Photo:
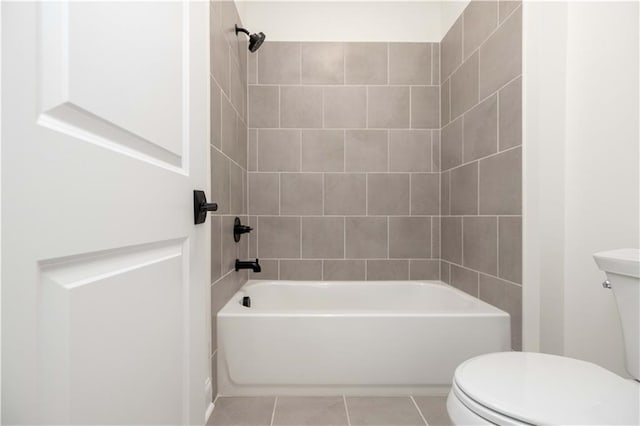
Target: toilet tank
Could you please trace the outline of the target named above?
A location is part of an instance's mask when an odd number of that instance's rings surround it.
[[[615,297],[621,321],[625,346],[626,364],[626,369],[636,380],[640,380],[640,249],[622,249],[595,253],[594,258],[596,263],[601,270],[605,272]]]

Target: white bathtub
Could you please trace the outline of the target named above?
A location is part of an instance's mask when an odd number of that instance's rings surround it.
[[[232,396],[261,395],[349,395],[447,394],[455,368],[464,360],[484,353],[510,350],[510,321],[507,313],[440,282],[326,282],[248,281],[218,313],[218,389],[220,394]],[[244,295],[251,298],[251,308],[241,305]]]

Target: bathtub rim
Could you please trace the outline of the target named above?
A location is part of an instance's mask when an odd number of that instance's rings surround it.
[[[248,280],[243,286],[238,289],[224,306],[218,311],[217,316],[233,317],[244,316],[285,317],[324,317],[328,318],[337,317],[433,317],[510,317],[509,313],[501,309],[448,284],[438,280],[409,280],[361,281],[283,280]],[[332,285],[338,286],[353,285],[364,287],[403,285],[412,285],[443,288],[461,298],[472,303],[481,310],[464,311],[438,310],[433,311],[399,310],[384,310],[362,309],[354,312],[346,309],[338,310],[303,310],[289,309],[285,310],[267,309],[249,309],[236,302],[246,295],[247,288],[269,285],[308,286],[322,287]]]

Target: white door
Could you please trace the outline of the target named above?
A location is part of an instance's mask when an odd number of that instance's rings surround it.
[[[208,4],[204,2],[67,2],[1,3],[2,24],[2,423],[77,424],[200,424],[204,423],[206,377],[209,234],[208,225],[193,225],[193,189],[208,190]]]

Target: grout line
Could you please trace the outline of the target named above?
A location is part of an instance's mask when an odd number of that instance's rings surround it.
[[[479,98],[478,102],[473,104],[473,105],[455,117],[450,117],[450,122],[446,125],[448,125],[459,118],[463,115],[467,113],[478,105],[482,103],[495,94],[496,94],[512,83],[518,79],[522,77],[522,72],[501,86],[497,88],[492,92],[487,95],[483,98]],[[450,91],[450,97],[451,95],[451,89]],[[451,110],[451,104],[450,107]]]
[[[277,86],[278,88],[278,128],[281,128],[282,126],[281,119],[282,115],[281,100],[282,96],[281,95],[281,86]]]
[[[349,87],[353,88],[362,87],[367,87],[384,88],[388,87],[393,88],[406,88],[410,87],[425,88],[435,88],[440,87],[440,84],[426,84],[404,83],[389,84],[385,83],[381,83],[377,84],[373,83],[364,83],[342,84],[320,83],[307,83],[303,84],[297,83],[261,83],[259,84],[250,84],[247,86],[278,87],[304,87],[327,88],[342,88]]]
[[[270,426],[273,426],[273,422],[274,422],[276,408],[278,400],[278,396],[277,395],[274,399],[274,403],[272,413],[270,424]]]
[[[424,128],[396,127],[392,128],[388,127],[328,127],[324,128],[320,127],[248,127],[248,129],[254,129],[262,131],[290,131],[317,130],[350,131],[386,131],[390,130],[397,131],[409,131],[440,130],[440,127]],[[495,93],[493,93],[487,97],[489,97]]]
[[[473,163],[482,161],[501,154],[509,152],[513,150],[520,149],[522,148],[522,145],[518,145],[506,149],[502,151],[494,153],[468,161],[445,170],[443,170],[443,172],[452,171],[459,168],[469,165]]]
[[[388,129],[386,132],[387,153],[387,158],[386,173],[389,173],[390,171],[390,132]]]
[[[369,207],[368,193],[369,179],[369,173],[365,173],[365,216],[369,216],[369,211],[368,213]]]
[[[500,245],[500,217],[496,217],[496,275],[500,277],[500,249],[499,251]]]
[[[500,136],[501,138],[500,131],[500,98],[501,98],[500,94],[501,90],[497,90],[499,91],[496,91],[496,152],[500,152]]]
[[[343,217],[343,259],[345,259],[347,258],[346,253],[346,217],[347,216]]]
[[[346,151],[347,147],[346,134],[346,130],[343,130],[343,154],[342,158],[343,166],[343,172],[346,172]]]
[[[387,86],[390,85],[390,44],[388,41],[386,44],[386,49],[387,69],[387,73],[386,71],[387,79],[386,84]]]
[[[386,234],[387,242],[387,249],[386,258],[389,259],[389,257],[390,247],[389,249],[390,244],[389,239],[390,241],[389,234],[389,218],[387,215],[386,219],[387,235]]]
[[[410,85],[409,90],[409,128],[413,129],[413,124],[412,109],[412,105],[413,89]]]
[[[289,171],[267,170],[263,170],[259,171],[248,171],[248,173],[259,174],[272,174],[276,173],[283,174],[333,174],[337,175],[348,174],[386,174],[405,175],[409,174],[418,175],[437,175],[441,172],[415,171],[395,171],[373,170],[369,171],[361,170],[347,170],[346,172],[340,171]],[[480,158],[485,159],[513,149],[519,148],[521,146],[515,146],[499,153],[496,153]],[[447,171],[478,161],[479,160],[474,160],[467,163],[456,166],[446,170]]]
[[[366,86],[365,91],[365,127],[369,129],[369,86]]]
[[[434,67],[434,43],[429,43],[430,51],[430,65],[429,69],[430,77],[429,82],[430,80],[431,85],[434,85],[434,71],[433,73]]]
[[[343,401],[347,418],[347,420],[348,426],[351,426],[351,424],[349,412],[347,403],[345,394],[344,396],[343,394]],[[365,268],[365,277],[366,275],[366,266]]]
[[[461,218],[460,222],[461,224],[460,246],[461,248],[461,264],[463,265],[465,264],[464,260],[464,219]],[[472,268],[467,268],[470,269]]]
[[[425,257],[425,258],[412,257],[408,258],[390,258],[380,257],[358,258],[353,257],[329,258],[299,258],[283,257],[279,258],[263,257],[262,259],[266,261],[284,260],[285,261],[298,261],[302,260],[307,261],[351,261],[380,260],[403,261],[436,261],[439,259]],[[485,272],[480,272],[486,275],[496,276]],[[462,265],[458,265],[467,269],[472,269]],[[218,280],[211,285],[217,284]],[[236,271],[230,270],[229,273]],[[512,283],[516,285],[521,285],[516,283]],[[505,279],[499,278],[503,280]]]
[[[429,424],[421,411],[414,398],[411,394],[409,397],[410,398],[425,424],[426,425],[428,426]]]

